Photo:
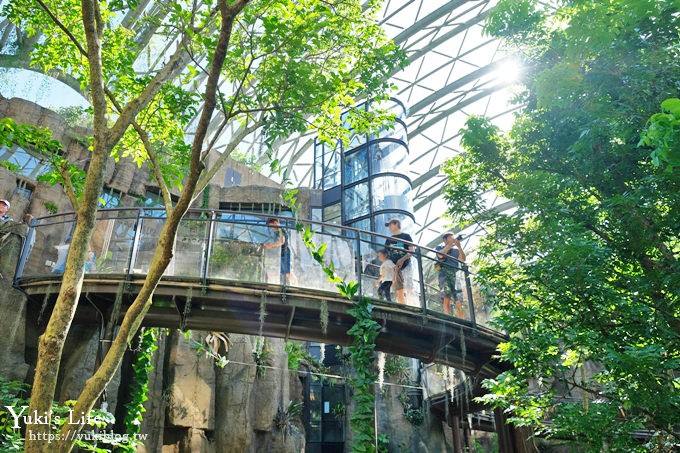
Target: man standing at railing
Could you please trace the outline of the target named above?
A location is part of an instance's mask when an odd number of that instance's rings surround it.
[[[414,242],[412,238],[409,234],[401,232],[401,224],[399,219],[393,218],[385,224],[389,229],[393,236],[385,241],[386,248],[389,252],[389,258],[395,265],[396,273],[395,271],[393,286],[392,286],[396,293],[397,302],[405,305],[406,301],[404,291],[405,282],[404,275],[404,271],[409,265],[411,256],[415,249],[414,245],[406,244]]]
[[[273,241],[264,243],[264,247],[268,249],[279,247],[281,248],[281,260],[280,264],[282,284],[287,284],[291,283],[291,254],[288,235],[284,228],[281,226],[277,218],[269,218],[267,221],[267,226],[273,231],[275,236]]]
[[[438,279],[444,314],[451,315],[451,301],[454,300],[455,306],[456,316],[460,318],[464,318],[462,298],[462,290],[457,287],[456,276],[457,272],[461,269],[461,263],[465,261],[465,256],[460,241],[461,237],[456,238],[453,233],[447,232],[442,236],[443,244],[436,247],[437,255],[437,261],[434,268],[438,271]]]

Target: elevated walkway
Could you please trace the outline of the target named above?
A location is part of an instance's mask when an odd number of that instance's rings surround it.
[[[152,306],[142,324],[148,326],[230,332],[345,345],[352,340],[346,333],[354,319],[346,312],[352,304],[339,295],[309,254],[290,218],[230,211],[191,210],[181,223],[175,245],[175,257],[156,290]],[[471,281],[469,269],[462,262],[453,273],[460,291],[457,297],[464,302],[464,318],[444,313],[437,282],[436,251],[415,244],[406,273],[406,304],[379,300],[375,291],[377,270],[376,251],[384,248],[387,237],[359,230],[314,222],[304,222],[315,233],[314,242],[327,244],[325,256],[345,279],[361,282],[363,294],[373,299],[374,317],[383,327],[377,341],[377,350],[454,367],[479,378],[494,376],[503,368],[493,358],[498,343],[503,340],[503,335],[478,323],[484,308]],[[90,253],[75,323],[99,323],[97,313],[120,320],[141,286],[165,218],[163,210],[142,208],[100,210],[90,247]],[[36,321],[46,320],[56,298],[75,220],[72,212],[37,219],[30,229],[14,281],[30,297],[29,311]],[[268,246],[284,233],[290,256],[290,277],[282,274],[282,260],[287,260],[280,248]],[[277,229],[266,225],[269,218],[277,218],[281,224]]]

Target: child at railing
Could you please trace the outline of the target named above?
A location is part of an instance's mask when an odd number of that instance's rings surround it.
[[[380,277],[376,282],[376,286],[378,286],[378,293],[379,297],[387,301],[391,301],[391,289],[393,278],[394,280],[395,265],[393,261],[389,259],[387,249],[378,251],[377,255],[380,262],[382,263],[380,267]]]

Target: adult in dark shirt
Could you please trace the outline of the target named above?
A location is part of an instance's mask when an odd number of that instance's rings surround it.
[[[274,234],[273,241],[265,243],[264,247],[269,249],[279,247],[281,248],[281,257],[280,270],[282,282],[283,284],[287,284],[291,282],[292,275],[291,274],[291,253],[289,245],[289,240],[287,232],[284,228],[280,226],[279,220],[275,218],[269,218],[267,221],[267,225]]]
[[[465,254],[460,243],[460,238],[456,238],[453,233],[447,232],[442,236],[443,244],[436,247],[437,255],[437,260],[435,267],[438,272],[438,280],[443,308],[444,314],[451,315],[451,300],[455,302],[456,317],[464,318],[461,288],[456,287],[456,275],[457,271],[461,270],[461,264],[465,259]]]
[[[399,219],[393,218],[385,224],[390,230],[392,236],[386,240],[385,245],[389,253],[389,258],[395,265],[396,270],[392,287],[396,293],[397,302],[401,304],[406,304],[404,289],[404,275],[403,270],[409,266],[411,254],[415,249],[414,245],[408,244],[413,242],[412,238],[409,234],[401,232],[401,224]]]

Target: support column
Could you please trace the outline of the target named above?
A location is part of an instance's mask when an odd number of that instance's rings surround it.
[[[454,453],[463,453],[463,446],[462,448],[463,442],[462,435],[460,427],[460,418],[456,416],[450,416],[450,425],[452,429],[453,435],[453,443]]]
[[[499,448],[499,453],[533,453],[537,452],[535,445],[531,439],[531,433],[529,428],[518,428],[508,425],[505,415],[500,409],[494,409],[494,416],[498,438]]]
[[[510,433],[507,425],[506,424],[506,418],[501,409],[494,409],[494,417],[496,428],[497,435],[498,439],[499,453],[515,453],[510,437]]]

